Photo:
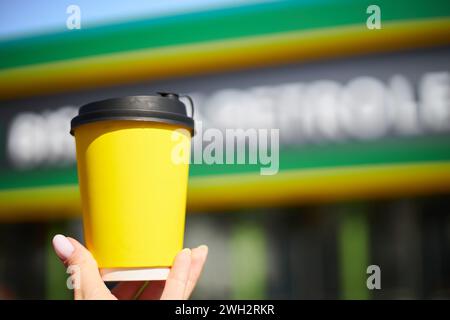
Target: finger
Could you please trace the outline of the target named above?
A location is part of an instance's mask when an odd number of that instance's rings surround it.
[[[172,268],[166,281],[166,284],[161,297],[161,300],[183,300],[185,292],[190,270],[191,260],[191,249],[183,249],[176,257]]]
[[[197,283],[204,266],[208,253],[208,248],[206,245],[202,245],[192,250],[190,272],[185,292],[184,299],[188,299],[192,293]]]
[[[70,272],[74,289],[74,297],[76,300],[85,299],[114,299],[114,296],[110,292],[102,280],[95,260],[89,251],[76,240],[62,235],[56,235],[53,239],[53,245],[56,253],[63,262]]]
[[[151,281],[139,296],[138,300],[160,300],[165,286],[166,281]]]
[[[143,281],[128,281],[126,282],[121,282],[114,287],[111,292],[114,296],[120,300],[129,300],[136,299],[137,295],[142,287],[144,286],[145,282]]]

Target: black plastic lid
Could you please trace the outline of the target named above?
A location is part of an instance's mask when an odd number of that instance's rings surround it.
[[[186,106],[183,102],[179,100],[179,95],[174,93],[157,93],[156,95],[140,96],[131,96],[119,98],[108,99],[90,103],[80,107],[78,115],[71,120],[71,132],[72,136],[75,128],[83,124],[99,121],[112,120],[122,120],[145,121],[172,124],[189,129],[192,135],[194,134],[193,106],[191,97],[186,96],[191,104],[191,115],[187,114]]]

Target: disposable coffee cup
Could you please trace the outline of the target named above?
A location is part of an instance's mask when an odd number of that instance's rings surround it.
[[[152,280],[166,280],[176,255],[183,247],[187,185],[188,179],[190,146],[194,128],[192,100],[189,115],[186,106],[176,94],[162,93],[156,95],[142,96],[133,96],[94,102],[81,107],[77,116],[71,120],[71,134],[75,136],[78,174],[82,205],[84,233],[86,245],[97,261],[103,280],[108,281]],[[185,155],[176,154],[177,150],[184,150]],[[179,161],[183,157],[188,161]]]

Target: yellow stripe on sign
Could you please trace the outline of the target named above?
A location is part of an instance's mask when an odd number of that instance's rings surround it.
[[[173,46],[118,53],[5,69],[0,72],[0,99],[8,99],[82,89],[151,80],[254,67],[269,66],[277,64],[351,55],[450,44],[450,18],[434,19],[386,23],[381,30],[368,30],[364,24],[342,27],[320,29],[309,31],[299,31],[276,34],[177,46]]]
[[[285,171],[273,176],[246,175],[214,177],[196,178],[189,185],[189,209],[200,211],[220,209],[231,209],[288,205],[314,204],[334,201],[376,198],[392,198],[404,196],[421,195],[450,192],[450,162],[435,162],[431,163],[358,166],[335,168]]]
[[[72,218],[77,218],[81,215],[81,210],[78,185],[66,185],[60,186],[30,188],[16,189],[0,191],[0,221],[13,222],[22,221],[45,220]]]
[[[196,177],[190,179],[188,194],[188,210],[201,212],[275,206],[314,204],[347,200],[389,198],[450,193],[450,162],[432,162],[428,163],[360,166],[321,169],[293,170],[285,171],[273,176],[262,176],[255,174],[237,174]],[[78,217],[81,212],[77,185],[55,187],[20,189],[0,192],[0,221],[14,221],[37,220]]]

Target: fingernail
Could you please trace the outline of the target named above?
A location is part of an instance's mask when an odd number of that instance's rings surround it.
[[[207,253],[209,249],[208,246],[203,244],[203,245],[198,246],[197,248],[200,249],[205,250]]]
[[[180,251],[179,255],[182,260],[183,258],[186,259],[190,257],[191,255],[191,250],[188,248],[186,248]]]
[[[71,256],[75,249],[71,242],[64,235],[58,234],[59,235],[55,235],[52,241],[53,245],[54,248],[56,253],[60,259],[65,260],[69,258]]]

